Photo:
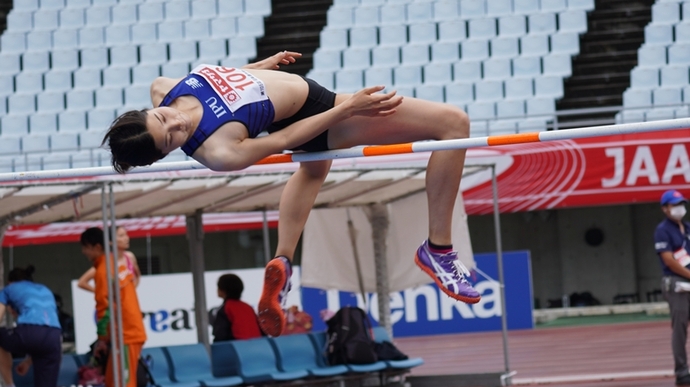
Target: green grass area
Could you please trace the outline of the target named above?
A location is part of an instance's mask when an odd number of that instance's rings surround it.
[[[535,328],[545,328],[570,326],[587,325],[604,324],[653,321],[661,321],[670,319],[669,315],[649,315],[645,313],[631,313],[627,314],[613,314],[590,316],[564,317],[553,320],[548,322],[535,324]]]

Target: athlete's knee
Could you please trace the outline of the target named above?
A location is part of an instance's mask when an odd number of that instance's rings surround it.
[[[457,139],[468,138],[469,136],[470,121],[468,115],[461,109],[451,105],[448,106],[442,120],[444,130],[442,139]]]
[[[332,162],[331,160],[320,160],[322,161],[305,162],[301,163],[299,169],[302,174],[306,177],[312,179],[319,180],[323,181],[329,173]]]

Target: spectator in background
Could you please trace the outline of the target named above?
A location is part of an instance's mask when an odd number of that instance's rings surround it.
[[[125,357],[127,361],[123,368],[124,372],[121,376],[126,387],[137,387],[137,366],[141,350],[146,339],[141,310],[135,288],[135,275],[127,265],[118,265],[119,286],[121,306],[114,306],[121,315]],[[92,262],[95,269],[94,280],[94,292],[96,304],[98,340],[93,353],[97,356],[107,350],[111,342],[109,326],[111,317],[109,312],[108,295],[107,268],[104,247],[104,232],[99,228],[92,227],[86,230],[81,234],[80,241],[82,248],[82,253]],[[114,386],[113,375],[115,360],[106,367],[106,387]]]
[[[8,275],[8,285],[0,291],[0,321],[4,317],[7,310],[14,315],[17,323],[14,329],[0,328],[0,372],[5,386],[14,386],[13,382],[12,369],[13,363],[12,352],[28,354],[17,366],[16,370],[19,375],[25,375],[33,363],[34,369],[34,387],[56,387],[62,355],[61,330],[57,314],[57,307],[52,293],[46,286],[34,283],[32,275],[34,271],[33,265],[26,268],[13,268]]]
[[[690,223],[682,220],[686,213],[685,205],[688,201],[679,191],[670,190],[663,193],[660,203],[662,210],[666,217],[656,228],[654,236],[655,248],[661,260],[663,274],[662,285],[662,292],[669,305],[672,325],[672,348],[675,366],[676,385],[690,386],[690,374],[688,367],[686,348],[688,321],[690,317],[690,257],[688,250],[690,243]]]
[[[240,300],[244,288],[242,280],[236,274],[223,274],[217,281],[217,295],[224,300],[223,304],[218,310],[213,322],[213,330],[214,342],[242,339],[248,339],[260,337],[262,333],[259,327],[258,319],[254,310],[250,305]]]
[[[132,252],[127,250],[130,248],[130,239],[126,230],[123,226],[118,226],[116,229],[116,234],[115,238],[118,252],[118,265],[126,265],[129,270],[134,273],[135,283],[135,287],[137,287],[140,281],[141,273],[135,256]],[[92,267],[85,272],[78,280],[78,286],[83,289],[94,293],[94,289],[90,282],[94,279],[95,273],[95,268]]]

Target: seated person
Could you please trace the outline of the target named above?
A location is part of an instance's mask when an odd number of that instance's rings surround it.
[[[220,298],[224,299],[223,305],[219,308],[216,316],[213,322],[213,330],[214,342],[242,339],[260,338],[263,334],[259,327],[257,315],[252,307],[248,304],[240,300],[243,289],[243,282],[236,274],[226,274],[219,277],[217,284],[217,293]]]

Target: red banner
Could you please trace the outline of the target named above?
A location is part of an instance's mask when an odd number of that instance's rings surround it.
[[[103,221],[85,222],[56,223],[41,225],[30,225],[10,226],[6,232],[2,243],[2,247],[55,243],[78,243],[80,235],[88,227],[103,227]],[[182,235],[186,233],[186,216],[167,216],[163,217],[118,220],[117,224],[126,228],[130,238],[138,238]],[[204,232],[208,233],[213,232],[262,229],[263,225],[263,214],[256,212],[246,213],[204,214],[202,219]],[[277,211],[268,211],[267,218],[269,228],[277,228]]]
[[[568,207],[624,204],[642,202],[658,202],[664,190],[677,189],[690,196],[690,163],[689,159],[690,129],[666,131],[515,145],[487,148],[468,153],[467,164],[495,163],[497,169],[500,212],[516,212]],[[462,184],[467,214],[485,214],[493,212],[493,203],[490,170],[465,177]]]

